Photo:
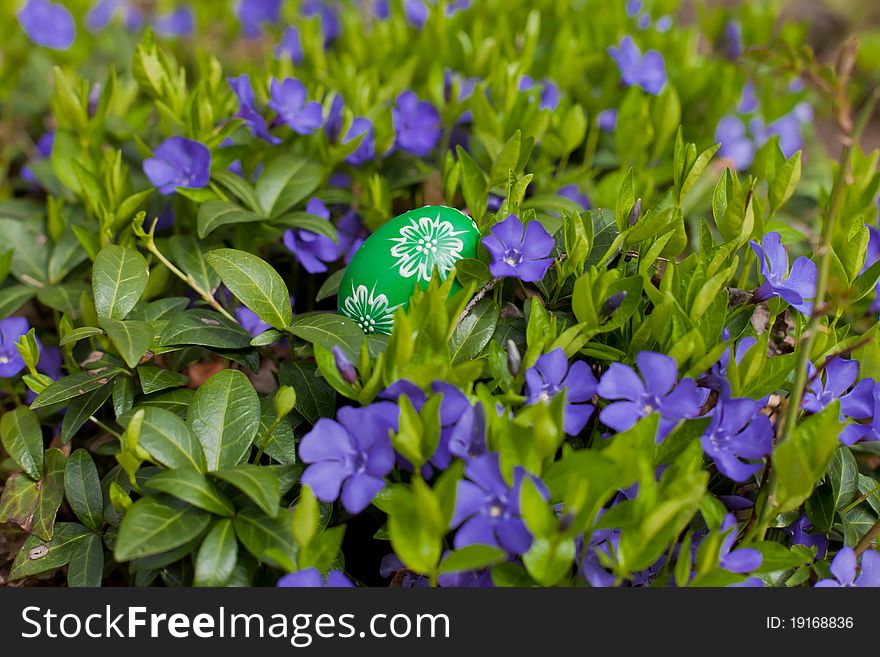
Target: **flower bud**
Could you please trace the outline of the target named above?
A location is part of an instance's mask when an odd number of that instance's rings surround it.
[[[513,376],[516,376],[521,369],[522,361],[521,355],[515,343],[512,339],[508,339],[507,344],[507,352],[508,366],[509,370]]]
[[[344,380],[348,383],[352,385],[356,384],[358,380],[358,375],[354,366],[340,347],[336,346],[333,346],[332,351],[337,369]]]
[[[296,402],[296,393],[294,388],[290,386],[281,386],[277,391],[274,400],[274,404],[276,416],[280,418],[286,416],[294,409]]]
[[[603,304],[600,313],[603,318],[608,318],[621,306],[628,293],[624,290],[613,295]]]

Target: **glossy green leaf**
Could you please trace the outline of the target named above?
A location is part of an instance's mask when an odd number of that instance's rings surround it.
[[[235,567],[238,556],[238,542],[234,531],[233,522],[228,519],[218,519],[213,525],[201,543],[195,561],[194,586],[203,587],[221,587],[227,585]]]
[[[181,467],[161,472],[151,477],[145,484],[148,489],[165,493],[199,508],[221,516],[231,517],[235,510],[227,495],[215,485],[201,472],[185,467]]]
[[[292,309],[286,284],[272,266],[260,258],[247,252],[233,249],[217,249],[207,253],[205,257],[207,261],[219,275],[223,282],[237,298],[264,321],[276,328],[281,329],[288,327],[292,319]]]
[[[269,517],[276,518],[279,511],[280,494],[278,478],[274,472],[258,465],[245,463],[236,466],[213,471],[211,475],[230,484],[242,492],[256,504]]]
[[[210,514],[190,506],[170,506],[149,497],[143,497],[133,504],[126,512],[121,524],[114,548],[114,557],[121,562],[162,553],[189,542],[201,534],[210,522]]]
[[[103,498],[100,479],[93,459],[87,450],[81,448],[74,451],[67,460],[64,475],[64,489],[67,500],[71,508],[82,523],[89,528],[96,531],[100,528],[103,521]]]
[[[19,407],[4,413],[0,419],[0,440],[6,452],[28,475],[37,480],[42,478],[43,466],[43,436],[38,417],[33,411],[26,407]]]
[[[96,310],[99,317],[107,317],[118,320],[124,319],[139,300],[147,285],[149,278],[149,269],[143,256],[136,250],[115,245],[108,245],[100,251],[93,265],[92,284]]]

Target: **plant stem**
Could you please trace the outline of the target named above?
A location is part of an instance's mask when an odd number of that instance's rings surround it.
[[[89,416],[89,420],[102,429],[113,436],[120,441],[123,437],[117,432],[104,423],[93,416]]]
[[[486,294],[494,288],[501,279],[498,277],[494,277],[480,289],[468,303],[458,318],[457,323],[461,323],[463,320],[475,306],[478,302],[484,298]]]
[[[857,557],[867,550],[870,547],[874,540],[880,537],[880,520],[878,520],[864,536],[855,548],[855,553]]]

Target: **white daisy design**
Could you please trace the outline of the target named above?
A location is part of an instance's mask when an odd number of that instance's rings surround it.
[[[440,219],[439,212],[436,218],[425,216],[412,220],[400,230],[399,237],[390,238],[395,244],[389,252],[398,260],[394,265],[399,267],[399,272],[402,277],[409,278],[416,275],[418,281],[429,281],[435,264],[444,279],[455,263],[460,258],[464,243],[457,235],[465,234],[464,230],[456,231],[449,221]]]
[[[375,290],[368,290],[366,286],[361,285],[356,288],[352,285],[351,295],[343,301],[343,311],[351,319],[356,322],[365,334],[372,334],[377,332],[390,333],[392,327],[394,312],[398,306],[390,307],[385,294],[375,294]]]

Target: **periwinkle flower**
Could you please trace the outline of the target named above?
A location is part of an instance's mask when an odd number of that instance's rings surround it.
[[[620,71],[622,83],[626,86],[638,86],[646,92],[653,95],[659,94],[665,86],[667,79],[664,60],[660,52],[653,50],[649,50],[643,55],[631,37],[627,36],[622,39],[619,47],[609,47],[608,52],[615,61]]]
[[[300,31],[297,27],[291,26],[285,29],[279,42],[275,49],[275,56],[279,59],[286,57],[294,64],[301,64],[304,58],[304,55],[302,47]]]
[[[586,193],[582,192],[576,184],[569,184],[561,187],[557,190],[556,194],[568,199],[581,206],[585,211],[593,208],[590,200]]]
[[[746,398],[721,400],[713,411],[710,423],[701,437],[701,443],[706,456],[713,459],[720,473],[737,482],[744,482],[761,469],[762,465],[758,463],[746,463],[745,459],[762,459],[770,454],[773,444],[773,427],[768,417],[759,413],[761,402]]]
[[[817,547],[816,559],[821,559],[825,556],[829,543],[828,539],[824,534],[818,533],[812,533],[807,530],[812,529],[812,523],[806,515],[802,515],[794,524],[783,530],[792,535],[792,545],[803,545],[809,547]]]
[[[88,29],[93,32],[97,32],[105,28],[112,20],[113,16],[123,3],[123,0],[97,0],[85,16],[85,23]]]
[[[261,33],[263,23],[274,23],[278,21],[283,0],[239,0],[237,7],[237,13],[245,38],[257,38]]]
[[[599,417],[604,424],[619,432],[625,431],[635,425],[638,420],[654,412],[659,413],[661,417],[658,429],[657,441],[661,442],[680,420],[698,417],[700,409],[706,398],[708,392],[699,389],[693,379],[685,378],[676,385],[678,372],[675,360],[665,354],[643,351],[635,357],[642,375],[641,379],[630,366],[613,362],[599,380],[597,391],[602,398],[614,401],[601,410]]]
[[[346,588],[355,586],[345,574],[338,570],[331,570],[327,575],[325,579],[317,568],[311,567],[287,574],[281,577],[277,583],[277,587],[333,588]]]
[[[830,566],[830,570],[833,578],[819,580],[814,587],[880,587],[880,553],[872,549],[865,551],[862,556],[860,570],[855,551],[850,547],[843,547],[835,556]]]
[[[0,321],[0,378],[12,378],[24,369],[25,363],[16,346],[17,341],[30,330],[28,320],[23,317],[8,317]]]
[[[272,328],[269,324],[261,319],[251,310],[244,306],[240,306],[235,309],[234,314],[237,321],[248,333],[255,337]]]
[[[327,263],[335,261],[339,255],[339,245],[327,236],[304,229],[288,229],[284,234],[283,243],[295,256],[306,271],[313,274],[327,271]],[[306,212],[327,221],[330,219],[330,211],[319,198],[310,198],[306,206]]]
[[[459,73],[448,68],[444,70],[444,99],[447,103],[454,102],[458,103],[462,102],[471,96],[479,78],[471,77],[466,77]],[[458,91],[457,95],[453,98],[453,87],[457,87]]]
[[[789,261],[787,252],[781,243],[780,233],[772,232],[766,234],[760,244],[754,240],[750,241],[751,247],[759,259],[760,267],[764,282],[755,291],[753,297],[755,301],[765,301],[773,297],[780,297],[801,313],[808,316],[812,313],[813,305],[811,300],[815,297],[817,277],[817,267],[808,257],[800,256],[795,260],[789,273]]]
[[[340,135],[343,123],[343,112],[344,102],[341,96],[337,94],[332,99],[325,123],[324,129],[330,143],[335,145]]]
[[[839,436],[841,442],[845,445],[852,445],[859,441],[868,442],[880,441],[880,386],[872,379],[864,379],[855,386],[851,392],[841,398],[841,411],[849,417],[861,419],[870,419],[868,423],[849,424],[842,430]]]
[[[715,141],[721,144],[717,152],[719,157],[731,161],[735,169],[742,171],[748,168],[754,159],[755,151],[755,144],[747,135],[745,126],[739,117],[732,115],[727,115],[720,120],[715,131]]]
[[[392,120],[396,135],[396,145],[402,150],[420,157],[428,157],[436,146],[442,134],[442,126],[439,114],[432,104],[428,101],[420,101],[414,92],[408,91],[398,95],[395,105],[392,109]]]
[[[552,111],[558,106],[559,98],[559,87],[553,82],[544,78],[541,82],[541,95],[539,107],[540,110],[548,109]],[[521,92],[533,89],[536,85],[535,80],[526,74],[520,79],[519,89]]]
[[[352,386],[358,381],[358,374],[356,368],[342,349],[338,346],[334,345],[331,350],[334,358],[334,362],[337,370],[344,380]]]
[[[341,497],[343,507],[352,515],[363,511],[386,485],[385,477],[394,468],[395,456],[389,433],[397,430],[399,409],[396,404],[389,402],[377,402],[369,406],[358,408],[347,406],[338,409],[336,420],[321,418],[316,422],[312,430],[303,437],[299,450],[301,460],[308,465],[300,479],[301,483],[309,486],[319,501],[332,502]]]
[[[345,161],[353,166],[358,167],[372,160],[375,155],[375,148],[374,127],[371,120],[363,117],[354,118],[348,132],[341,142],[344,144],[348,143],[362,136],[362,138],[355,150],[346,157]]]
[[[772,136],[778,136],[779,147],[785,157],[790,157],[803,146],[803,140],[801,134],[801,121],[798,114],[794,111],[779,118],[765,126],[762,118],[756,117],[750,122],[750,130],[754,136],[755,142],[759,147],[767,142]]]
[[[597,116],[597,120],[600,130],[607,132],[614,132],[617,124],[618,111],[612,108],[610,109],[602,110]]]
[[[338,250],[342,256],[345,263],[349,263],[351,259],[365,240],[370,234],[369,230],[365,227],[361,219],[353,208],[343,214],[337,222]]]
[[[747,82],[743,88],[740,100],[736,110],[742,114],[748,114],[755,111],[758,107],[758,101],[754,85],[750,82]]]
[[[731,572],[741,574],[749,573],[759,568],[763,560],[761,552],[752,548],[733,549],[737,536],[735,515],[727,514],[721,526],[721,531],[729,531],[722,542],[719,557],[719,563],[720,567]]]
[[[46,0],[28,0],[25,6],[18,12],[17,17],[22,28],[32,42],[38,45],[57,50],[67,50],[73,43],[76,36],[76,25],[70,12],[61,4],[50,2]]]
[[[534,366],[527,370],[525,376],[528,404],[532,404],[547,401],[559,394],[565,394],[564,428],[568,435],[577,435],[583,429],[595,409],[590,402],[596,392],[598,383],[589,366],[585,361],[575,361],[570,367],[563,348],[557,348],[538,358]]]
[[[239,101],[239,111],[235,116],[242,119],[254,135],[273,144],[278,144],[281,140],[270,133],[264,117],[255,108],[255,95],[250,78],[246,73],[236,77],[226,79]]]
[[[737,21],[731,20],[726,23],[725,28],[726,55],[729,59],[734,60],[738,59],[742,53],[744,47],[743,42],[741,26]]]
[[[342,28],[336,8],[324,0],[304,0],[301,10],[303,17],[307,18],[316,16],[320,18],[321,27],[324,38],[324,43],[326,47],[340,36]]]
[[[172,194],[177,187],[192,188],[203,188],[208,184],[210,177],[211,153],[203,143],[178,136],[166,138],[154,151],[153,156],[143,161],[143,169],[150,182],[164,195]]]
[[[429,9],[423,0],[404,0],[403,3],[406,20],[412,25],[420,29],[424,27],[429,15]]]
[[[538,221],[531,221],[525,227],[517,215],[511,214],[506,219],[492,226],[490,234],[482,238],[481,242],[491,256],[490,271],[493,276],[501,278],[517,278],[525,282],[535,282],[543,279],[554,260],[551,254],[555,244],[554,239]]]
[[[158,16],[154,19],[153,26],[157,34],[166,37],[183,37],[191,35],[195,28],[195,20],[191,9],[187,7],[181,7],[170,13]]]
[[[466,478],[458,481],[455,508],[450,527],[458,528],[453,541],[455,548],[478,544],[498,547],[513,555],[523,554],[530,548],[533,538],[519,514],[519,495],[523,480],[527,477],[531,478],[545,498],[550,497],[539,479],[529,474],[520,466],[516,467],[513,474],[513,485],[508,485],[501,473],[499,455],[493,452],[473,458],[466,463],[464,473]]]
[[[804,409],[812,413],[818,413],[834,400],[841,399],[855,382],[859,371],[859,361],[839,358],[833,358],[828,360],[824,369],[824,382],[821,374],[817,375],[817,369],[812,363],[808,363],[808,385],[803,398],[802,405]]]
[[[625,10],[628,17],[634,17],[638,15],[641,10],[642,6],[642,0],[626,0],[625,5]]]
[[[731,350],[729,346],[722,354],[720,358],[700,380],[700,385],[717,392],[722,400],[731,398],[731,387],[727,375],[727,368],[729,364]],[[753,336],[746,336],[737,343],[734,353],[735,362],[739,364],[747,352],[758,342]],[[724,328],[723,337],[726,341],[730,339],[729,332]]]
[[[54,144],[54,131],[48,131],[41,135],[36,141],[36,152],[35,157],[30,160],[31,163],[51,157],[52,151]],[[22,178],[30,183],[36,183],[37,179],[30,166],[25,164],[20,171]]]
[[[654,27],[658,32],[663,33],[667,32],[671,29],[673,25],[673,21],[672,17],[668,15],[665,15],[658,18],[655,23]]]
[[[274,77],[270,84],[270,96],[269,107],[278,113],[280,119],[296,133],[305,135],[313,133],[321,128],[322,122],[322,105],[316,101],[307,102],[307,90],[300,80],[292,78],[287,78],[280,82]]]

